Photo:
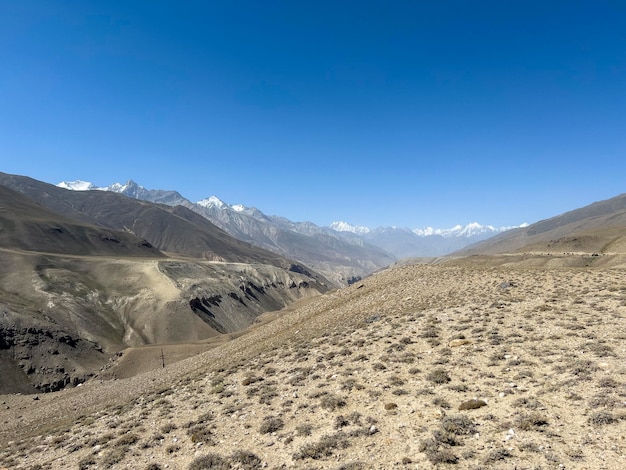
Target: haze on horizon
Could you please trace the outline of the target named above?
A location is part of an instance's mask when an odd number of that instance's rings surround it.
[[[325,225],[338,220],[366,226],[447,227],[477,221],[485,225],[502,226],[530,223],[625,192],[622,178],[626,170],[626,5],[610,2],[439,2],[428,4],[405,2],[222,2],[174,2],[116,3],[89,0],[78,4],[8,1],[0,5],[0,56],[5,72],[0,80],[0,151],[2,170],[54,183],[79,179],[103,186],[132,179],[149,189],[173,189],[194,202],[214,194],[228,203],[259,207],[263,212]]]

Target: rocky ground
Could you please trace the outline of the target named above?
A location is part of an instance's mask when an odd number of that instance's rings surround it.
[[[199,355],[133,377],[113,380],[94,379],[81,386],[52,394],[0,396],[0,468],[54,469],[58,468],[215,469],[282,468],[329,469],[440,468],[547,469],[551,468],[626,469],[626,279],[622,268],[538,266],[458,263],[454,264],[402,266],[375,275],[344,289],[326,294]]]

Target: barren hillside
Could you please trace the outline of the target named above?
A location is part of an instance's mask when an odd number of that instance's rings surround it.
[[[184,208],[173,208],[132,200],[116,194],[74,193],[29,178],[0,174],[0,178],[27,192],[21,193],[0,185],[0,358],[0,393],[17,392],[53,391],[83,382],[106,364],[111,356],[124,348],[147,344],[202,340],[239,331],[254,323],[260,314],[282,308],[296,300],[317,295],[329,289],[328,281],[308,268],[275,254],[234,239],[200,216]],[[166,255],[152,245],[176,252]],[[40,204],[26,197],[26,193],[34,194]]]
[[[535,223],[523,228],[514,229],[473,245],[456,253],[459,257],[478,254],[496,254],[527,251],[537,251],[542,253],[585,252],[608,253],[623,252],[626,229],[626,193],[610,199],[599,201],[577,209]]]
[[[626,377],[624,341],[626,328],[626,285],[623,268],[576,266],[538,256],[536,260],[497,258],[491,262],[404,266],[382,272],[348,288],[327,294],[202,354],[131,378],[97,379],[69,391],[33,396],[1,396],[1,465],[12,468],[160,468],[181,469],[220,468],[322,468],[327,469],[433,468],[437,467],[513,469],[528,468],[622,469],[626,464]]]

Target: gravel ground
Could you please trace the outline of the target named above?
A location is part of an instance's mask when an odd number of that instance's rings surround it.
[[[129,366],[117,365],[117,374],[124,376],[123,366],[148,372],[129,378],[113,380],[94,379],[80,387],[48,395],[0,395],[0,468],[132,468],[147,469],[254,468],[365,469],[396,468],[454,468],[532,469],[547,468],[626,469],[626,349],[626,281],[624,269],[549,266],[536,260],[522,263],[500,258],[498,263],[458,261],[454,264],[402,266],[382,272],[350,287],[313,299],[230,341],[212,345],[204,352],[157,369],[140,361],[154,360],[154,353],[135,355]]]

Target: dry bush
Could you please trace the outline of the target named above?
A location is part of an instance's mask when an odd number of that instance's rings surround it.
[[[426,379],[436,384],[442,384],[452,381],[445,369],[441,368],[436,368],[429,373],[426,377]]]
[[[350,445],[346,435],[340,432],[336,433],[337,434],[323,436],[318,442],[303,445],[298,452],[294,454],[293,458],[296,460],[300,460],[308,458],[315,459],[320,459],[332,455],[334,450],[347,448]]]
[[[457,435],[467,435],[475,433],[475,425],[471,419],[464,415],[455,415],[453,416],[446,416],[442,419],[441,424],[442,428],[446,431],[450,432]]]
[[[306,423],[304,424],[299,425],[296,427],[296,431],[297,435],[302,436],[311,436],[313,427],[310,423]]]
[[[608,412],[604,411],[594,412],[589,418],[588,421],[592,424],[598,426],[613,424],[619,420],[612,414]]]
[[[516,418],[516,426],[520,429],[526,431],[541,431],[543,427],[547,426],[549,423],[546,417],[542,414],[535,412],[534,413],[526,414],[521,415]]]
[[[262,434],[266,434],[270,433],[275,432],[283,428],[284,424],[283,420],[279,417],[265,417],[258,431]]]
[[[231,466],[228,461],[219,455],[214,453],[211,453],[198,457],[192,461],[188,467],[188,470],[230,470]]]
[[[188,429],[186,433],[190,436],[191,440],[194,444],[199,443],[210,444],[210,445],[214,444],[213,433],[207,426],[200,424]]]
[[[231,462],[235,463],[237,468],[244,470],[251,470],[255,469],[262,468],[262,460],[258,456],[251,452],[242,450],[240,450],[233,453],[230,458]]]
[[[331,411],[339,407],[342,407],[346,405],[346,403],[344,399],[333,394],[330,394],[323,396],[319,404],[324,408]]]

